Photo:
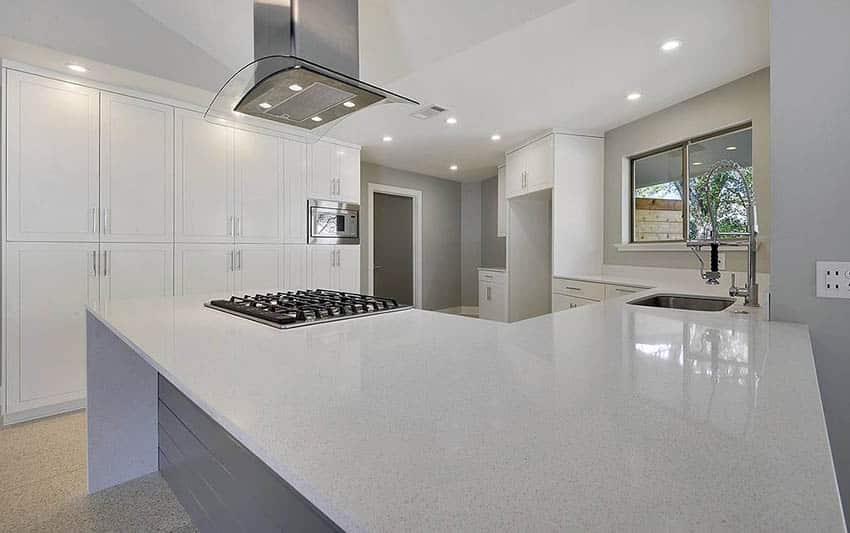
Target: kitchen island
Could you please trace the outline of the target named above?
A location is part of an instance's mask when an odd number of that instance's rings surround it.
[[[89,491],[95,491],[164,467],[160,438],[163,389],[184,398],[296,492],[327,526],[350,531],[636,531],[845,530],[807,327],[771,322],[744,315],[668,310],[631,306],[621,298],[507,325],[415,309],[282,331],[202,307],[205,298],[195,296],[116,303],[88,313]],[[179,497],[186,489],[165,475]]]

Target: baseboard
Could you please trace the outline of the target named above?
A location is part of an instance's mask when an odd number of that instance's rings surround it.
[[[2,423],[3,426],[16,424],[65,413],[80,410],[86,407],[86,399],[79,399],[54,405],[30,409],[13,413],[8,413],[3,416]]]
[[[438,312],[449,314],[462,315],[472,315],[477,316],[479,313],[479,306],[455,306],[436,310]]]

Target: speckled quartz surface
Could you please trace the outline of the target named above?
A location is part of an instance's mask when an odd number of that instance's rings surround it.
[[[804,326],[768,322],[730,314],[658,310],[629,306],[619,299],[510,324],[414,310],[283,331],[201,307],[204,297],[183,297],[113,305],[96,315],[166,377],[339,524],[349,531],[844,531],[844,527],[826,433],[808,333]]]

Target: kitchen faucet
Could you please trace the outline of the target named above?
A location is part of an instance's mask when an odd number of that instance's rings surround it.
[[[718,261],[718,251],[721,243],[717,220],[717,204],[721,201],[719,197],[716,202],[711,199],[711,185],[719,173],[730,173],[744,192],[736,195],[746,209],[747,217],[747,233],[722,233],[736,238],[721,241],[723,246],[746,246],[748,250],[747,284],[743,287],[736,287],[735,274],[732,274],[732,282],[729,292],[730,296],[744,298],[744,306],[759,307],[757,275],[757,250],[758,226],[754,192],[752,186],[744,177],[744,169],[736,162],[729,160],[721,160],[714,164],[708,171],[702,187],[695,191],[698,206],[708,213],[711,228],[709,239],[689,239],[686,244],[694,253],[699,260],[701,277],[710,285],[718,285],[720,276]],[[706,273],[704,260],[697,252],[707,245],[710,249],[710,270]],[[725,181],[721,186],[721,190],[730,182]]]

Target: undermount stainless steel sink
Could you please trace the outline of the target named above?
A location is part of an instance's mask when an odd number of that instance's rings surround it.
[[[729,298],[691,295],[661,294],[657,294],[641,298],[626,302],[633,305],[662,308],[701,311],[710,311],[714,312],[723,311],[735,303],[735,299]]]

